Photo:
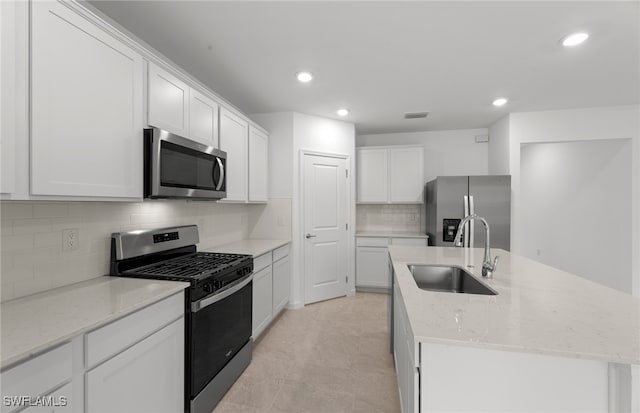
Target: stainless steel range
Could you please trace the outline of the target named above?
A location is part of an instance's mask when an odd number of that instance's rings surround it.
[[[111,275],[130,277],[185,281],[191,284],[186,294],[185,351],[185,411],[196,413],[211,411],[251,361],[252,349],[252,295],[253,261],[250,255],[197,252],[196,245],[199,241],[198,231],[195,225],[160,229],[113,233],[111,239]]]

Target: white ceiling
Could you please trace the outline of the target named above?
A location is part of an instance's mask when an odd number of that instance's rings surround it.
[[[294,111],[338,119],[335,110],[346,106],[353,112],[345,119],[355,123],[359,134],[487,127],[506,113],[640,103],[640,2],[540,2],[474,2],[323,1],[272,2],[268,1],[91,1],[95,6],[185,69],[246,113]],[[572,49],[563,48],[558,41],[565,35],[578,30],[587,31],[591,36],[587,43]],[[316,77],[309,85],[295,81],[295,72],[309,69]],[[428,119],[403,120],[403,112],[430,111]],[[509,103],[500,109],[490,104],[497,96],[509,97]]]

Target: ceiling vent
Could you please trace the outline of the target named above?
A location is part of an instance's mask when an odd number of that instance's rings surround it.
[[[404,119],[418,119],[425,118],[428,116],[429,112],[409,112],[404,114]]]

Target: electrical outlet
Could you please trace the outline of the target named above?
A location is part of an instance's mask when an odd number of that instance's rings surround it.
[[[76,251],[79,247],[79,233],[78,229],[66,229],[62,231],[63,244],[62,247],[63,251]]]

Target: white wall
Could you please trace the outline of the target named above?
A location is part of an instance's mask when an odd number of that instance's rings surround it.
[[[509,116],[507,115],[490,126],[489,131],[490,140],[488,146],[488,173],[492,175],[504,175],[509,174],[509,151],[510,147],[509,142]]]
[[[293,268],[294,273],[304,274],[302,257],[304,245],[301,202],[302,193],[300,183],[301,171],[300,152],[304,150],[347,155],[349,159],[348,163],[350,188],[349,200],[349,212],[348,251],[354,251],[355,213],[355,128],[353,124],[294,112],[293,145],[293,171],[294,179],[292,212]],[[291,306],[301,306],[304,302],[304,279],[299,276],[293,286],[291,301]],[[347,287],[351,294],[355,294],[355,254],[348,254],[349,282]]]
[[[511,228],[512,252],[522,253],[522,241],[526,235],[522,230],[523,219],[520,213],[522,206],[520,153],[522,144],[548,142],[587,141],[609,139],[631,139],[631,220],[630,224],[632,257],[631,262],[631,290],[634,295],[640,297],[640,233],[640,105],[607,107],[538,112],[515,113],[509,115],[509,140],[489,143],[501,147],[492,148],[492,151],[508,150],[509,156],[509,172],[512,176],[512,223]],[[631,370],[632,412],[640,412],[640,366],[634,366]]]
[[[537,112],[515,113],[510,115],[509,150],[509,170],[512,176],[512,252],[522,253],[522,241],[526,235],[522,231],[522,202],[520,182],[521,178],[520,149],[522,144],[528,143],[585,141],[611,139],[631,139],[632,175],[632,194],[631,245],[632,251],[640,251],[640,105]],[[632,292],[640,297],[640,254],[635,252],[632,256]]]
[[[300,168],[300,158],[302,150],[348,155],[352,169],[355,158],[355,132],[353,124],[294,112],[281,113],[253,114],[252,118],[270,132],[270,164],[270,182],[274,190],[270,196],[282,198],[281,202],[267,208],[259,219],[251,235],[255,237],[268,237],[269,232],[282,233],[273,228],[273,218],[282,219],[289,213],[291,217],[290,236],[292,240],[292,249],[291,256],[293,272],[289,308],[298,308],[304,306],[304,275],[302,258],[304,243],[302,223]],[[350,178],[351,189],[349,207],[349,250],[354,250],[353,239],[355,224],[355,178],[352,172]],[[353,254],[349,254],[349,273],[355,274],[355,260]],[[351,275],[348,287],[351,294],[355,292],[355,276]],[[285,204],[288,197],[291,205]]]
[[[626,139],[610,140],[523,144],[521,151],[521,209],[522,227],[521,254],[533,259],[627,293],[631,293],[631,232],[629,226],[631,219],[631,139]]]
[[[488,129],[466,129],[462,130],[432,131],[423,132],[361,135],[356,138],[356,146],[379,146],[416,144],[423,145],[425,149],[424,154],[424,183],[428,182],[437,176],[450,175],[486,175],[488,171],[488,143],[475,143],[475,135],[488,135]]]

